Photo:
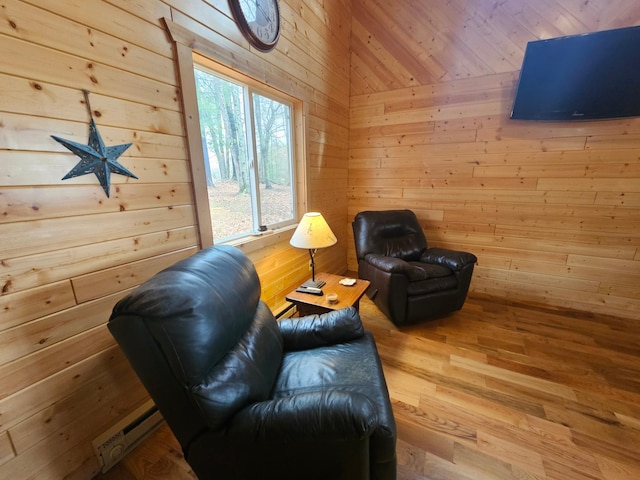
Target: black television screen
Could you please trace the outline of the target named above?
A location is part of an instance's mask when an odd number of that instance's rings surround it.
[[[581,120],[640,116],[640,26],[529,42],[526,49],[511,115],[512,119],[545,120]]]

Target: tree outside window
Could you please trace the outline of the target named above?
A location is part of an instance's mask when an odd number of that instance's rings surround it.
[[[196,66],[195,73],[198,106],[214,240],[218,242],[229,240],[294,223],[296,217],[295,206],[293,160],[292,106],[271,92],[261,91]]]

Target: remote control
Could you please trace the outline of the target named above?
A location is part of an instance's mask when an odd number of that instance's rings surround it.
[[[297,293],[298,292],[311,294],[319,296],[323,296],[323,292],[321,289],[313,287],[307,287],[301,286],[296,289]]]

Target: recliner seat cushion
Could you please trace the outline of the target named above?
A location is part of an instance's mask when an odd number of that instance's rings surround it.
[[[409,282],[407,289],[407,296],[409,297],[423,295],[436,292],[441,292],[457,288],[457,281],[454,275],[449,275],[451,276],[430,279],[412,282]]]
[[[381,365],[373,337],[367,332],[360,338],[344,343],[308,350],[288,352],[284,354],[280,372],[273,393],[273,398],[278,398],[305,393],[334,391],[341,392],[361,393],[363,401],[373,402],[378,413],[376,421],[377,426],[370,439],[371,456],[381,463],[394,460],[395,451],[395,427],[393,414]]]
[[[406,272],[410,282],[413,282],[450,276],[454,273],[450,269],[436,264],[430,264],[412,261],[407,263],[413,267]]]
[[[409,277],[409,282],[407,288],[407,296],[415,296],[457,288],[457,279],[451,270],[443,266],[418,262],[408,262],[411,266]]]

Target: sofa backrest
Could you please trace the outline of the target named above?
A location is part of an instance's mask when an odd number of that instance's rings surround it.
[[[207,248],[160,272],[115,305],[109,323],[109,328],[183,447],[200,431],[221,429],[229,418],[246,405],[269,398],[282,358],[282,338],[272,313],[260,299],[260,283],[253,264],[239,249],[227,246]]]
[[[356,252],[358,261],[373,253],[391,257],[399,258],[409,261],[418,260],[423,252],[427,249],[427,241],[415,214],[410,210],[388,210],[384,211],[364,211],[357,214],[352,222]]]

